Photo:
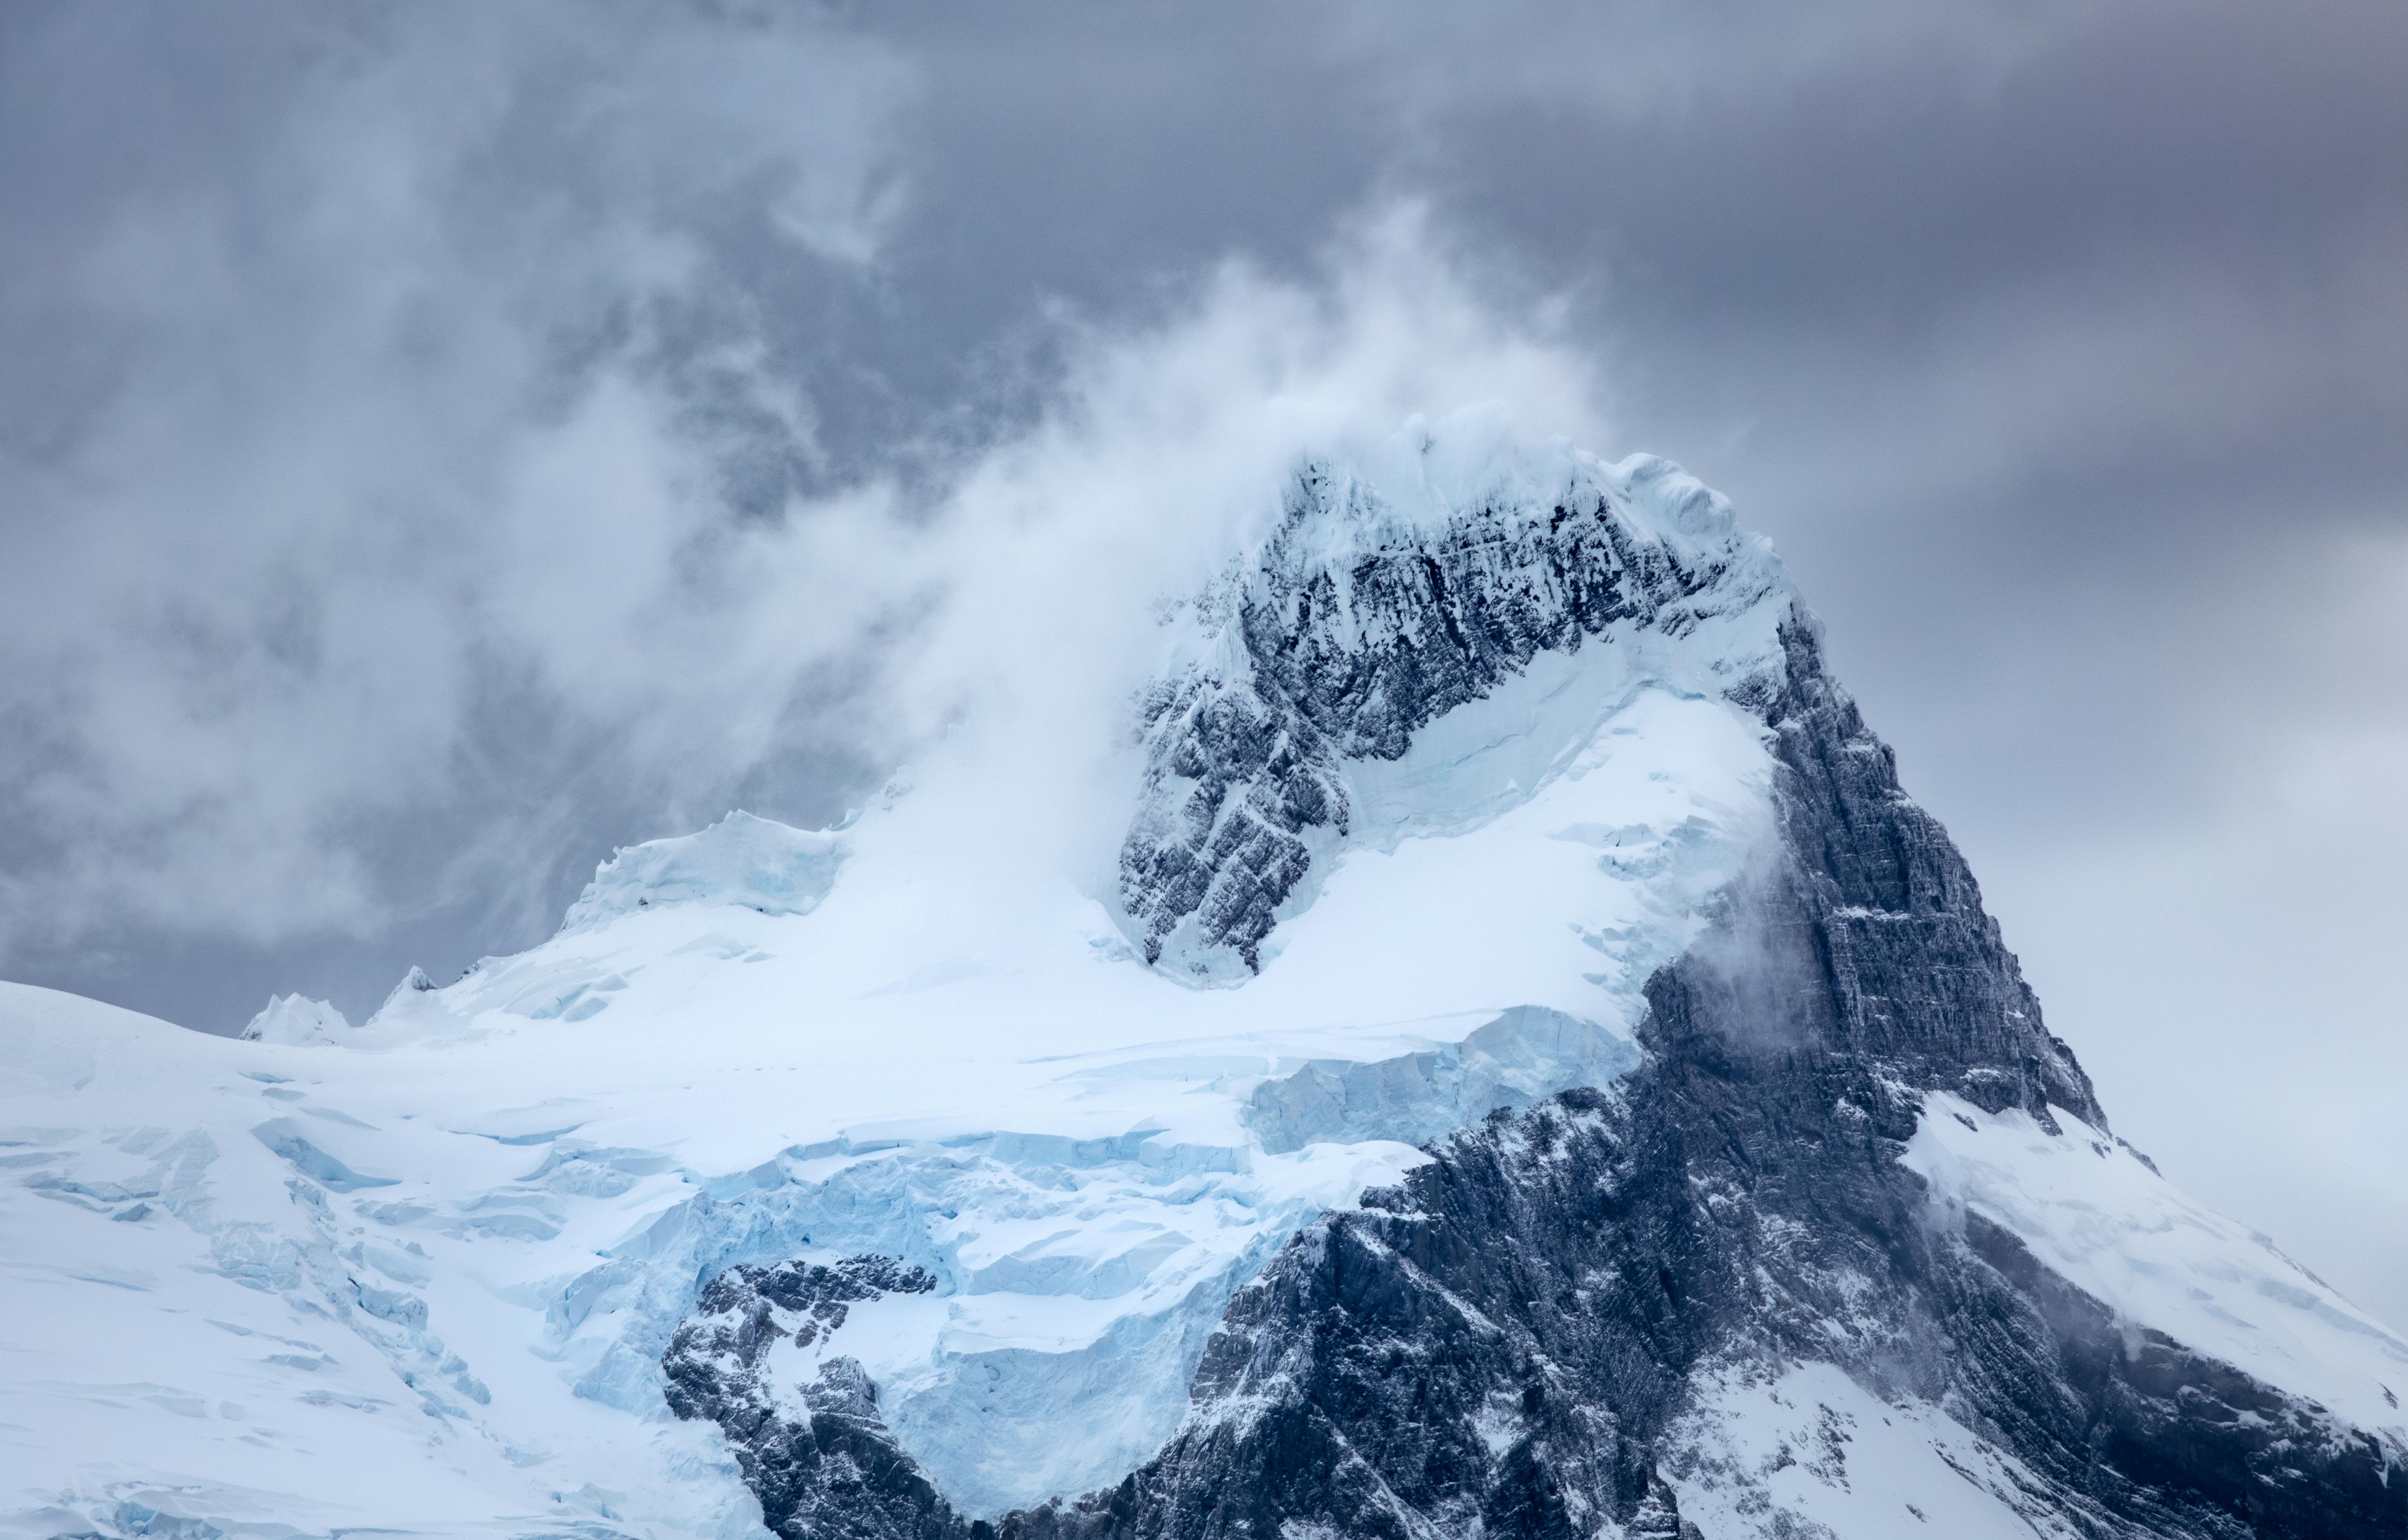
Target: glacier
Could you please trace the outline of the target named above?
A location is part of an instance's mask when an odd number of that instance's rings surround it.
[[[1027,742],[1013,721],[968,718],[838,828],[804,831],[749,814],[613,853],[548,942],[439,986],[415,970],[366,1022],[285,996],[231,1041],[21,984],[0,987],[0,1240],[12,1306],[0,1377],[0,1533],[294,1536],[364,1528],[425,1534],[756,1535],[781,1449],[731,1430],[840,1429],[848,1463],[916,1485],[908,1533],[978,1521],[1032,1534],[1110,1529],[1088,1495],[1119,1490],[1166,1515],[1215,1460],[1236,1469],[1311,1380],[1277,1311],[1310,1311],[1329,1257],[1405,1258],[1482,1160],[1504,1192],[1624,1143],[1712,1020],[1790,1018],[1800,966],[1844,972],[1866,1124],[1864,1159],[1921,1193],[1916,1245],[1990,1247],[1994,1230],[2141,1345],[2153,1332],[2243,1374],[2386,1471],[2408,1459],[2408,1346],[2252,1235],[2188,1203],[2119,1143],[2006,959],[2001,983],[1889,982],[1891,936],[2003,957],[1962,870],[1819,669],[1813,625],[1770,549],[1692,477],[1644,455],[1614,464],[1469,416],[1335,444],[1267,489],[1263,538],[1152,612],[1148,672],[1118,742]],[[1554,1508],[1582,1533],[2112,1533],[2091,1518],[2045,1522],[2057,1476],[1971,1402],[1784,1341],[1779,1355],[1701,1365],[1640,1475],[1603,1466]],[[1284,1533],[1462,1533],[1474,1518],[1387,1475],[1350,1518],[1266,1518]],[[1501,1471],[1570,1433],[1493,1387],[1463,1402],[1464,1458]],[[795,1533],[872,1533],[813,1475]],[[1463,1286],[1430,1295],[1504,1342],[1521,1330]],[[1876,1518],[1816,1439],[1901,1492]],[[1830,891],[1800,899],[1793,855],[1814,819]],[[1949,1045],[1920,1041],[1917,1010],[1958,1024]],[[997,775],[1001,744],[1042,773]]]

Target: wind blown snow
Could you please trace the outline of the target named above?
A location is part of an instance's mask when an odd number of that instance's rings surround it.
[[[657,1360],[702,1283],[731,1263],[880,1252],[927,1269],[937,1291],[856,1314],[824,1348],[860,1360],[901,1444],[966,1511],[991,1513],[1115,1481],[1178,1426],[1188,1375],[1227,1297],[1297,1229],[1423,1159],[1412,1145],[1481,1115],[1627,1070],[1645,976],[1688,943],[1701,908],[1768,829],[1769,759],[1756,725],[1697,685],[1723,653],[1769,647],[1786,591],[1664,652],[1597,645],[1549,656],[1424,734],[1401,759],[1350,764],[1364,819],[1338,844],[1260,975],[1239,989],[1197,989],[1143,964],[1113,907],[1108,848],[1068,841],[1027,793],[1095,797],[1095,743],[1027,743],[1010,713],[970,715],[842,830],[801,831],[739,813],[700,833],[618,852],[547,943],[439,987],[416,975],[357,1029],[303,1000],[278,1000],[251,1041],[218,1041],[44,990],[4,990],[7,1159],[27,1174],[0,1192],[22,1346],[2,1389],[16,1507],[120,1522],[136,1510],[457,1531],[596,1516],[665,1533],[742,1533],[754,1519],[714,1432],[668,1418]],[[1585,470],[1666,517],[1696,485],[1649,461]],[[1388,447],[1410,463],[1431,430],[1416,424]],[[1503,440],[1475,422],[1473,458],[1492,462]],[[1541,482],[1569,451],[1538,449]]]

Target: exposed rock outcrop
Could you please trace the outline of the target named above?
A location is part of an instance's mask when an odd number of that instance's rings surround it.
[[[1415,733],[1438,716],[1483,696],[1541,652],[1627,644],[1641,631],[1678,638],[1709,615],[1738,613],[1764,602],[1782,581],[1757,542],[1734,531],[1725,504],[1661,462],[1638,462],[1626,478],[1583,472],[1541,494],[1505,488],[1435,524],[1402,517],[1340,464],[1312,462],[1287,488],[1283,522],[1254,560],[1226,575],[1200,602],[1199,626],[1216,644],[1213,657],[1161,680],[1140,704],[1148,761],[1144,803],[1121,849],[1119,892],[1151,961],[1207,973],[1224,953],[1258,971],[1261,945],[1313,861],[1315,841],[1345,834],[1351,820],[1343,761],[1402,756]],[[1632,488],[1674,499],[1672,529],[1631,515]]]

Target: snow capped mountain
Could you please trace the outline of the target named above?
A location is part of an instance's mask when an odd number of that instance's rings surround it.
[[[243,1040],[287,1043],[337,1043],[347,1033],[351,1023],[330,1002],[307,999],[294,994],[271,998],[269,1005],[251,1019],[239,1035]]]
[[[1314,459],[1297,471],[1270,540],[1194,602],[1186,655],[1144,695],[1145,802],[1122,848],[1120,894],[1151,962],[1170,957],[1173,971],[1226,975],[1232,957],[1257,973],[1273,927],[1308,898],[1317,855],[1335,856],[1348,839],[1377,845],[1469,828],[1522,798],[1560,756],[1586,743],[1579,722],[1526,721],[1495,708],[1449,724],[1455,733],[1517,739],[1533,759],[1504,777],[1469,777],[1426,730],[1524,677],[1541,655],[1562,669],[1591,663],[1569,704],[1584,711],[1643,685],[1717,697],[1770,675],[1780,658],[1774,628],[1791,596],[1766,546],[1735,531],[1728,507],[1663,461],[1641,458],[1612,468],[1568,450],[1469,455],[1415,432],[1412,457],[1391,452],[1378,485],[1353,464]],[[1382,774],[1409,757],[1417,740],[1442,773]]]
[[[749,815],[614,854],[548,943],[439,986],[415,971],[366,1024],[286,996],[232,1042],[24,986],[0,986],[0,1229],[13,1311],[0,1382],[0,1506],[13,1533],[706,1535],[1127,1535],[2396,1533],[2408,1519],[2408,1346],[2252,1236],[2186,1202],[2115,1139],[2070,1049],[2050,1036],[1964,865],[1821,664],[1815,631],[1768,547],[1675,467],[1530,445],[1469,418],[1329,447],[1266,493],[1267,532],[1226,568],[1154,606],[1149,683],[1116,711],[1119,741],[1054,741],[1004,712],[972,713],[841,828],[806,832]]]

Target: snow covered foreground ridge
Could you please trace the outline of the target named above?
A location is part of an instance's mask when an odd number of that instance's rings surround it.
[[[991,785],[967,733],[844,830],[807,834],[748,816],[614,856],[550,943],[440,988],[416,975],[357,1029],[280,1000],[251,1043],[205,1038],[67,996],[0,986],[0,1231],[11,1301],[0,1392],[0,1506],[18,1533],[754,1534],[1232,1534],[2400,1533],[2408,1503],[2408,1346],[2247,1234],[2189,1205],[2114,1140],[2072,1057],[2048,1035],[1963,866],[1834,684],[1771,554],[1677,470],[1450,429],[1334,453],[1301,468],[1258,549],[1168,612],[1111,848],[1033,848],[1025,782]]]

